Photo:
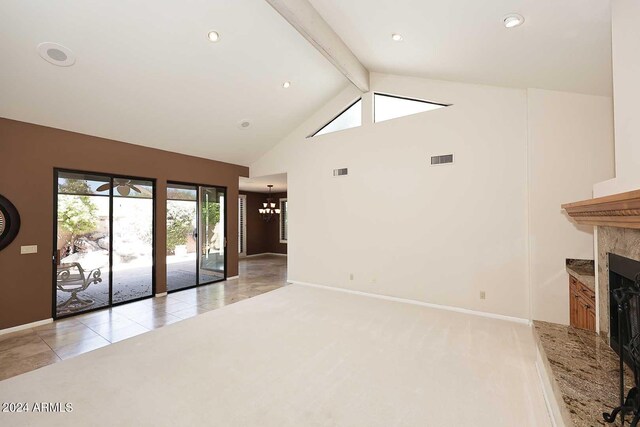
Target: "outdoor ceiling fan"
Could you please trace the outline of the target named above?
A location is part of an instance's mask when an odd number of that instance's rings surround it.
[[[131,183],[131,180],[121,179],[114,178],[113,183],[113,188],[117,190],[120,195],[124,196],[128,196],[133,189],[136,193],[141,193],[141,190],[139,189]],[[111,185],[109,182],[98,187],[95,191],[105,191],[109,189]]]

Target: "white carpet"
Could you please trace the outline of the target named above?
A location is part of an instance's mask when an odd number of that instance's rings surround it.
[[[532,426],[550,426],[534,364],[535,347],[529,327],[520,324],[304,286],[292,285],[192,318],[5,381],[0,382],[0,402],[72,402],[72,413],[0,413],[0,425],[129,426],[364,426]]]

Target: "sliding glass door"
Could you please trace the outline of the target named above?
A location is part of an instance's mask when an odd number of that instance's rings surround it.
[[[55,313],[57,317],[81,312],[110,305],[111,286],[110,277],[110,244],[111,238],[110,215],[110,177],[86,174],[66,173],[61,172],[56,176],[57,182],[56,251],[55,256],[56,290]],[[107,185],[107,192],[98,190]]]
[[[225,188],[178,183],[168,183],[167,191],[167,288],[169,292],[218,281],[225,279],[226,263],[226,253]]]
[[[224,218],[225,190],[214,187],[200,187],[200,210],[201,214],[199,223],[200,249],[199,274],[199,284],[211,283],[215,281],[224,280],[225,276],[225,257],[226,235],[224,228],[225,221]]]
[[[113,249],[112,253],[113,261],[112,267],[113,285],[112,289],[113,303],[119,303],[133,300],[152,295],[153,259],[153,229],[154,209],[153,182],[141,180],[126,180],[127,185],[116,186],[113,192],[113,212],[112,219]],[[126,181],[116,179],[115,184]]]
[[[167,288],[169,292],[194,286],[197,282],[197,264],[198,242],[197,236],[198,206],[198,190],[197,186],[177,184],[169,184],[167,188],[167,227],[166,236]]]
[[[54,314],[56,318],[84,312],[146,297],[153,295],[154,275],[154,181],[81,172],[55,171],[56,189],[54,272]]]

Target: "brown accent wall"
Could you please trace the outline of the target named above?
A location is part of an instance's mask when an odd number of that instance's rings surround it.
[[[279,234],[279,221],[275,219],[267,223],[260,216],[258,209],[262,207],[262,203],[266,201],[267,193],[261,193],[240,191],[240,194],[247,195],[247,255],[252,255],[264,253],[276,253],[287,254],[287,244],[280,243]],[[288,193],[274,193],[271,197],[277,201],[281,198],[286,198]]]
[[[13,202],[21,215],[21,229],[16,239],[0,253],[0,329],[7,328],[52,317],[53,286],[52,282],[53,222],[53,169],[58,168],[136,176],[156,179],[156,293],[166,292],[166,181],[178,181],[227,187],[228,201],[237,200],[239,176],[249,176],[247,167],[179,154],[66,131],[0,118],[0,193]],[[228,207],[227,237],[228,277],[238,275],[237,235],[237,203],[229,202]],[[20,255],[21,245],[38,245],[38,254]]]

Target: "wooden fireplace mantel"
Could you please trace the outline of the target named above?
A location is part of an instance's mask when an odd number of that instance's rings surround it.
[[[633,191],[597,198],[572,203],[564,204],[561,206],[574,221],[579,224],[640,229],[640,190]]]

